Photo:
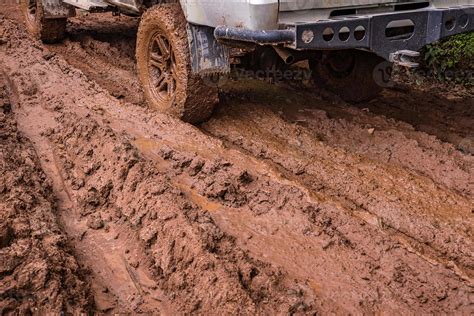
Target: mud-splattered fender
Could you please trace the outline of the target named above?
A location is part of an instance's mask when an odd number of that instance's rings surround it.
[[[192,69],[193,73],[201,75],[223,74],[230,72],[229,54],[229,48],[219,43],[214,36],[214,28],[206,26],[201,26],[188,23],[187,26],[188,39],[190,51]]]

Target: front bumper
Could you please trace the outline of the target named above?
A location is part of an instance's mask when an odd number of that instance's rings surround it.
[[[354,16],[337,18],[310,23],[297,23],[293,25],[286,25],[285,29],[267,31],[259,30],[255,31],[239,28],[223,26],[216,27],[214,34],[217,40],[228,42],[230,41],[249,42],[264,45],[281,45],[298,50],[329,50],[352,49],[367,49],[388,60],[391,54],[401,50],[418,51],[424,46],[449,36],[474,30],[474,5],[466,5],[447,8],[430,8],[419,10],[369,16]],[[390,23],[405,22],[409,19],[413,25],[413,30],[408,37],[387,37],[386,30]],[[322,36],[329,30],[333,30],[333,36],[328,40],[328,36]]]

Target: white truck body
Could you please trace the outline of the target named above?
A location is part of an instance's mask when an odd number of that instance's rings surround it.
[[[377,14],[391,12],[394,4],[404,4],[427,3],[429,8],[436,8],[453,7],[461,5],[474,5],[474,0],[433,0],[429,1],[417,0],[278,0],[180,0],[184,13],[189,23],[214,27],[221,25],[246,28],[252,30],[266,30],[277,29],[282,24],[302,22],[314,22],[329,18],[334,10],[356,8],[365,13],[372,14]]]
[[[211,50],[215,59],[226,50],[218,45],[238,46],[244,43],[255,45],[281,47],[298,51],[311,50],[315,51],[356,49],[370,51],[388,60],[392,60],[392,55],[404,54],[408,51],[416,52],[427,44],[449,36],[472,31],[474,27],[474,0],[42,0],[46,18],[68,17],[73,7],[95,12],[111,11],[138,16],[154,5],[172,2],[180,4],[187,22],[191,51],[199,55],[208,55]],[[210,67],[206,71],[213,72],[216,68]],[[225,55],[218,63],[223,64]],[[223,66],[228,70],[228,65]]]

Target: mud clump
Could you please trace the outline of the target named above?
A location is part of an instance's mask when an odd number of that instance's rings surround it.
[[[92,216],[88,219],[87,224],[87,226],[92,229],[96,230],[100,229],[104,227],[104,221],[99,217],[101,216]]]
[[[83,272],[69,249],[66,236],[62,233],[57,221],[55,204],[51,185],[41,168],[34,149],[28,140],[18,131],[8,94],[9,90],[4,77],[0,75],[0,175],[0,216],[2,220],[0,227],[0,314],[14,312],[19,314],[85,311],[91,307],[91,299],[87,283],[82,276]]]

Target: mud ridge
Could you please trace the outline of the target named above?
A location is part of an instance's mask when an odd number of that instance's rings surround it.
[[[74,256],[67,236],[62,230],[57,218],[58,210],[50,181],[41,168],[35,149],[30,142],[18,129],[12,109],[13,105],[10,99],[10,89],[4,75],[0,72],[0,171],[2,175],[0,185],[0,211],[2,218],[0,226],[0,314],[16,311],[21,314],[40,313],[76,312],[89,310],[92,305],[89,284],[85,276],[86,271],[80,266]]]

